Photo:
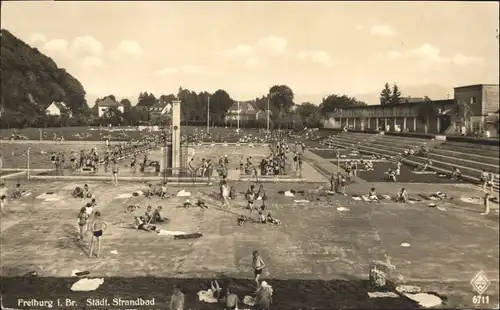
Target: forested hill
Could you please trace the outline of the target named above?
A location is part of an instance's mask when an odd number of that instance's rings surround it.
[[[3,117],[7,115],[23,116],[28,118],[43,115],[45,108],[53,102],[64,102],[74,115],[84,113],[88,108],[85,98],[85,91],[81,83],[64,69],[58,67],[54,60],[43,54],[39,50],[28,45],[7,30],[1,29],[1,97]]]

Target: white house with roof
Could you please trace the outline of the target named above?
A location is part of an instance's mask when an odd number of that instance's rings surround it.
[[[70,118],[71,116],[71,112],[69,108],[62,102],[52,102],[45,110],[46,115],[55,116],[61,116],[61,115],[64,111],[68,112]]]
[[[97,101],[96,106],[98,117],[102,117],[109,109],[115,108],[118,110],[122,113],[124,113],[124,109],[123,105],[118,102],[114,101],[110,98],[106,98]]]

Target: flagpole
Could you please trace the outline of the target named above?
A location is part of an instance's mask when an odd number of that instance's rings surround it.
[[[210,96],[208,96],[207,113],[207,134],[209,133],[210,119]]]
[[[269,120],[270,113],[270,109],[269,111],[270,105],[270,101],[268,96],[267,101],[267,131],[269,134],[270,126],[270,118]]]
[[[238,100],[238,109],[237,114],[238,112],[237,119],[237,131],[239,134],[239,130],[240,116],[240,103]]]

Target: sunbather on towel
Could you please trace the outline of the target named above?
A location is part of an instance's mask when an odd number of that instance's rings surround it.
[[[151,224],[148,224],[146,220],[146,218],[137,216],[134,219],[134,227],[137,229],[146,231],[150,232],[152,231],[156,231],[156,226]]]
[[[267,215],[267,222],[268,222],[275,225],[280,225],[281,223],[282,222],[278,219],[273,218],[270,212]]]
[[[208,209],[208,207],[205,202],[204,200],[200,199],[199,199],[196,204],[196,206],[197,206],[201,209]]]
[[[396,200],[397,202],[401,202],[406,203],[408,201],[409,197],[409,196],[405,188],[403,188],[397,193],[396,198]]]
[[[130,213],[134,212],[140,208],[140,206],[136,205],[129,205],[126,210],[125,213]]]

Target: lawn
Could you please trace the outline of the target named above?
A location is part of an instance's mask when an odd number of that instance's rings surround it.
[[[206,285],[206,280],[216,277],[225,285],[231,284],[240,298],[252,294],[251,251],[259,249],[268,267],[264,279],[274,286],[275,309],[326,308],[415,308],[416,304],[404,298],[368,298],[367,293],[372,290],[366,281],[370,262],[383,259],[387,255],[408,283],[419,283],[424,290],[431,289],[449,298],[446,307],[472,306],[472,289],[463,286],[482,268],[493,282],[488,292],[497,303],[498,297],[498,247],[490,245],[498,245],[498,216],[482,217],[462,204],[448,204],[448,213],[428,208],[425,203],[408,205],[391,203],[371,204],[359,202],[343,196],[332,196],[327,200],[323,197],[306,204],[294,203],[294,198],[277,193],[292,185],[266,184],[269,211],[283,222],[281,226],[248,222],[237,227],[236,219],[239,214],[249,215],[244,208],[245,202],[241,193],[228,209],[222,209],[212,197],[217,188],[202,186],[185,188],[192,193],[191,199],[203,198],[211,208],[206,210],[178,208],[186,198],[174,197],[169,200],[149,200],[142,197],[118,199],[117,195],[143,189],[147,185],[126,183],[117,188],[105,183],[88,182],[105,220],[111,225],[103,239],[102,257],[89,259],[87,255],[87,242],[76,241],[75,216],[84,201],[71,198],[70,189],[81,184],[64,182],[29,182],[22,185],[32,192],[31,196],[9,203],[7,215],[3,218],[1,239],[2,289],[4,306],[14,307],[18,298],[71,298],[82,305],[87,297],[155,298],[157,308],[164,310],[169,292],[174,284],[179,284],[187,297],[187,308],[218,308],[197,301],[196,293]],[[162,205],[170,223],[162,225],[161,229],[204,233],[202,238],[190,240],[173,240],[167,237],[128,228],[134,215],[142,214],[146,205]],[[104,277],[104,284],[91,293],[71,292],[68,288],[78,279],[69,277],[74,269],[91,271],[91,277]],[[61,201],[41,202],[34,197],[51,190],[61,197]],[[143,206],[134,214],[125,214],[125,207],[131,204]],[[318,184],[296,184],[295,188],[307,191],[317,188]],[[18,277],[31,271],[37,271],[40,278],[32,279]],[[367,185],[357,183],[350,188],[351,192],[361,192]],[[248,183],[236,183],[237,192],[244,192]],[[411,243],[411,247],[404,248],[399,245],[404,242]],[[342,213],[336,209],[342,206],[350,210]],[[380,186],[380,193],[389,186]],[[175,192],[179,187],[170,189]]]

